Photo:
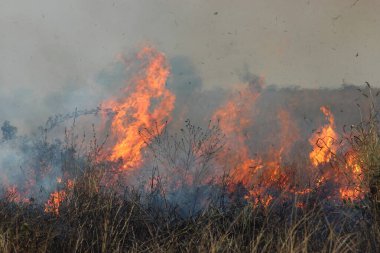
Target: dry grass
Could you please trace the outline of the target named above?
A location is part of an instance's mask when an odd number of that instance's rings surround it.
[[[265,208],[261,206],[253,207],[249,205],[239,207],[232,205],[227,208],[211,207],[191,217],[184,217],[177,213],[174,207],[157,207],[149,201],[149,196],[144,197],[133,191],[126,191],[124,195],[108,190],[93,187],[94,178],[84,175],[69,192],[66,200],[61,204],[58,215],[45,213],[42,206],[37,204],[15,204],[2,199],[0,203],[0,244],[1,252],[378,252],[380,233],[379,226],[375,224],[367,210],[359,210],[348,206],[332,207],[323,202],[315,201],[306,208],[299,209],[292,205],[274,205]]]

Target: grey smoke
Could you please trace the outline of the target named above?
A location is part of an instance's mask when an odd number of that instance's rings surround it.
[[[193,66],[203,83],[204,91],[212,87],[233,88],[240,80],[240,73],[246,63],[252,72],[265,77],[267,84],[290,85],[312,88],[325,87],[337,87],[341,82],[360,83],[366,80],[375,85],[380,81],[378,73],[380,53],[378,46],[379,37],[377,21],[380,8],[380,2],[359,1],[353,8],[349,2],[336,0],[320,2],[297,0],[289,2],[274,0],[251,1],[243,0],[238,3],[226,0],[194,1],[180,2],[173,0],[148,1],[116,0],[112,1],[82,0],[50,1],[46,0],[28,1],[2,0],[0,4],[0,111],[0,121],[9,120],[19,127],[20,132],[27,132],[52,114],[73,111],[76,107],[89,109],[100,100],[99,96],[104,90],[99,90],[97,76],[119,53],[128,52],[142,44],[150,42],[168,55],[170,59],[184,56]],[[332,18],[340,15],[338,21]]]

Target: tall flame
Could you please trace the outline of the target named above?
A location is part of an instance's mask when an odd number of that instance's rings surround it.
[[[246,133],[248,127],[252,125],[251,115],[256,101],[260,94],[261,93],[248,88],[239,92],[239,95],[234,96],[224,105],[219,108],[214,114],[212,118],[214,122],[219,121],[219,125],[221,130],[226,136],[228,146],[230,150],[223,151],[222,157],[227,158],[226,165],[233,167],[227,169],[232,169],[232,177],[235,182],[240,182],[247,184],[252,177],[252,173],[257,169],[256,167],[257,161],[251,158],[248,145],[249,138]],[[261,79],[258,85],[262,86]]]
[[[48,213],[52,213],[56,215],[59,215],[59,208],[62,202],[63,202],[67,195],[65,190],[59,190],[61,191],[56,191],[51,193],[49,198],[47,202],[45,203],[45,207],[44,211]]]
[[[339,169],[335,170],[332,168],[319,177],[317,181],[317,186],[322,184],[327,180],[333,180],[339,188],[338,191],[340,199],[351,199],[351,200],[359,198],[363,195],[361,183],[363,179],[362,170],[359,164],[357,155],[351,150],[346,155],[346,163],[344,166],[340,165]],[[335,122],[334,117],[331,112],[327,107],[322,106],[321,110],[327,118],[329,123],[317,131],[309,140],[310,144],[314,147],[309,156],[311,164],[316,167],[322,164],[326,164],[331,160],[333,155],[337,152],[339,147],[336,143],[338,136],[335,130]]]
[[[280,135],[282,147],[278,150],[272,150],[270,158],[265,160],[261,157],[253,157],[250,150],[249,144],[251,141],[248,134],[249,129],[253,126],[253,116],[256,102],[260,95],[260,93],[248,86],[248,89],[240,91],[238,95],[234,96],[223,106],[216,111],[213,116],[213,121],[219,120],[219,127],[226,136],[228,149],[222,152],[223,162],[230,167],[233,184],[237,184],[241,183],[249,190],[245,198],[249,200],[255,205],[260,204],[266,206],[272,202],[273,196],[267,191],[271,186],[275,185],[282,189],[286,187],[288,182],[288,178],[281,170],[281,156],[285,149],[289,148],[291,142],[298,138],[297,134],[293,130],[294,124],[291,123],[290,116],[283,111],[279,111],[279,121],[285,124]],[[259,85],[262,86],[261,79]]]
[[[351,200],[359,198],[363,196],[363,191],[362,187],[363,187],[362,183],[364,179],[363,178],[362,168],[361,167],[358,163],[358,158],[355,153],[351,152],[350,151],[347,155],[346,168],[346,173],[349,178],[348,183],[339,189],[339,193],[341,198],[344,199],[351,199]]]
[[[104,107],[112,109],[115,114],[112,120],[111,129],[111,136],[116,142],[112,149],[110,160],[117,160],[122,157],[123,163],[123,169],[137,168],[142,162],[142,150],[146,141],[139,135],[139,131],[145,128],[152,128],[155,122],[161,122],[169,117],[174,107],[175,97],[166,87],[166,82],[170,72],[165,56],[161,53],[150,47],[146,47],[137,54],[137,59],[144,63],[143,70],[136,74],[131,83],[132,87],[128,87],[124,89],[123,98],[118,100],[109,100],[104,103]]]
[[[313,149],[309,156],[312,165],[316,167],[321,164],[327,163],[331,160],[333,153],[335,153],[337,149],[337,145],[334,145],[338,137],[338,135],[335,130],[335,121],[334,117],[331,112],[327,107],[323,106],[320,109],[327,118],[329,123],[320,129],[309,139],[309,143],[313,146]]]

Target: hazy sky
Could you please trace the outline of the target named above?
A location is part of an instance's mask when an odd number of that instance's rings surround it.
[[[70,111],[78,99],[96,94],[96,75],[114,61],[117,54],[130,51],[149,41],[170,58],[179,56],[188,58],[194,65],[195,69],[203,80],[204,87],[231,86],[238,81],[242,71],[246,68],[251,72],[265,77],[267,83],[280,85],[297,85],[303,87],[337,87],[343,82],[360,84],[367,80],[376,86],[380,84],[380,0],[201,0],[114,0],[32,0],[0,0],[0,121],[9,116],[8,106],[15,108],[17,115],[31,118],[51,112],[49,95],[70,91],[69,103],[58,101],[58,105]],[[88,93],[89,88],[94,94]]]

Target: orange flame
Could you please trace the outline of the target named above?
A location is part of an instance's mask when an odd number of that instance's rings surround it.
[[[327,163],[331,160],[333,153],[337,152],[337,148],[334,144],[337,139],[338,135],[335,131],[335,121],[334,117],[331,112],[327,107],[323,106],[320,108],[328,120],[330,124],[325,125],[314,134],[312,136],[309,140],[309,142],[313,147],[313,149],[309,156],[311,162],[314,167],[317,167],[318,165]]]
[[[351,152],[347,154],[347,161],[346,168],[349,179],[348,185],[344,186],[339,189],[340,197],[343,199],[350,199],[352,200],[357,199],[363,196],[362,186],[361,184],[363,180],[363,176],[362,169],[358,163],[357,158],[354,153]]]
[[[52,213],[56,215],[59,215],[59,208],[62,202],[66,199],[67,195],[67,194],[66,190],[68,189],[72,189],[74,186],[74,181],[70,179],[68,179],[65,185],[66,189],[55,191],[56,192],[51,193],[49,198],[45,204],[45,209],[43,210],[47,213]],[[62,184],[62,178],[58,176],[57,181],[58,184]]]
[[[111,160],[117,160],[122,157],[124,169],[137,168],[142,162],[142,149],[145,145],[145,142],[150,140],[145,140],[139,135],[139,131],[145,128],[152,128],[155,122],[162,122],[169,117],[174,107],[175,97],[166,87],[166,82],[170,71],[164,55],[151,47],[147,47],[137,54],[137,58],[145,63],[144,70],[136,74],[131,83],[133,88],[130,94],[130,87],[124,89],[124,97],[118,101],[114,100],[110,100],[104,103],[105,108],[110,108],[116,113],[112,120],[111,129],[111,135],[116,141],[115,145],[112,147]]]
[[[339,187],[338,191],[340,199],[350,199],[352,200],[357,199],[364,194],[361,190],[362,174],[362,169],[358,163],[357,158],[351,150],[347,155],[346,160],[346,166],[340,166],[339,171],[326,171],[323,175],[319,177],[316,183],[316,187],[321,185],[328,179],[332,179]],[[339,147],[335,143],[338,138],[338,135],[335,131],[335,126],[334,117],[331,112],[327,107],[321,107],[321,110],[330,123],[324,126],[315,134],[309,139],[310,144],[313,145],[313,151],[308,155],[313,166],[316,167],[322,164],[328,163],[332,158],[333,154],[337,152]]]
[[[256,83],[252,83],[246,88],[241,90],[214,113],[211,120],[215,122],[219,121],[219,126],[221,130],[226,136],[226,144],[230,150],[223,150],[221,156],[229,161],[222,161],[228,164],[228,170],[232,170],[232,177],[235,182],[241,182],[244,184],[248,184],[252,178],[252,174],[257,168],[258,162],[250,157],[250,153],[248,144],[249,140],[247,129],[253,124],[252,115],[256,101],[260,95],[259,91],[263,85],[263,80],[261,77]]]
[[[44,211],[48,213],[52,213],[58,215],[59,215],[59,209],[60,205],[66,197],[66,192],[63,190],[59,190],[61,191],[58,191],[51,193],[50,197],[47,202],[46,202]]]
[[[280,135],[280,141],[282,146],[279,151],[274,150],[273,155],[266,162],[260,157],[253,159],[248,143],[249,141],[248,128],[253,126],[253,122],[252,118],[256,101],[259,97],[260,93],[247,89],[239,92],[239,95],[231,98],[225,105],[221,107],[214,113],[213,118],[214,122],[218,120],[220,128],[226,137],[228,149],[222,152],[223,163],[228,165],[231,173],[233,183],[241,183],[249,189],[249,192],[245,198],[251,201],[253,205],[261,204],[266,207],[272,202],[273,196],[266,191],[270,186],[275,185],[283,189],[288,186],[289,179],[281,170],[281,156],[284,150],[287,150],[294,141],[298,138],[298,134],[293,123],[290,119],[290,115],[284,111],[280,111],[278,117],[279,121],[284,124],[283,128]],[[234,187],[232,186],[232,192]]]

